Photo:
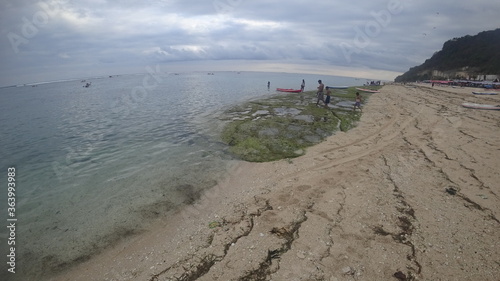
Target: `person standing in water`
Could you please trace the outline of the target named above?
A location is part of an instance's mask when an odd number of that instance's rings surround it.
[[[301,86],[301,92],[304,92],[305,85],[305,81],[303,78]]]
[[[320,101],[324,103],[324,96],[323,92],[324,88],[324,83],[323,85],[322,80],[318,80],[319,87],[318,85],[317,90],[318,88],[317,95],[317,104],[315,105],[319,105],[319,103]]]

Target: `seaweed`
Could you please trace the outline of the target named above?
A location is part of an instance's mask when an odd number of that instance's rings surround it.
[[[303,155],[307,147],[317,144],[340,129],[342,131],[346,131],[354,127],[361,115],[348,109],[327,108],[316,105],[316,99],[314,91],[301,93],[285,95],[282,94],[236,106],[229,109],[222,115],[221,119],[228,121],[221,134],[221,140],[229,146],[229,152],[243,160],[253,162],[265,162],[293,158]],[[338,101],[350,100],[350,98],[334,98]]]

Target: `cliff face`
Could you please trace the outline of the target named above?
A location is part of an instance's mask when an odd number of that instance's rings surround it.
[[[444,43],[442,50],[435,53],[431,58],[426,60],[422,65],[410,68],[407,72],[399,76],[394,81],[401,82],[434,79],[478,79],[482,80],[490,78],[500,74],[500,28],[495,30],[485,31],[473,36],[468,35],[460,38],[454,38]]]

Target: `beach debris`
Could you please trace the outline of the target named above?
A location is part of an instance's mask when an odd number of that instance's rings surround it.
[[[384,230],[382,226],[377,226],[373,227],[373,229],[374,233],[382,236],[386,236],[391,234],[392,233],[385,231],[387,230]]]
[[[398,271],[394,273],[393,276],[399,280],[403,281],[407,280],[407,276],[402,272],[400,271]]]
[[[455,188],[451,187],[447,188],[445,190],[448,194],[452,195],[456,195],[457,191]]]
[[[219,227],[222,225],[217,221],[214,221],[210,222],[208,226],[209,226],[210,229],[217,228],[215,227]]]
[[[279,237],[283,237],[289,235],[289,231],[283,227],[279,228],[274,227],[270,232],[270,233],[277,235]]]
[[[354,273],[353,269],[349,266],[344,267],[342,269],[342,273],[345,275],[353,275]]]
[[[477,194],[477,196],[481,197],[483,199],[488,199],[488,197],[486,195],[482,194]]]

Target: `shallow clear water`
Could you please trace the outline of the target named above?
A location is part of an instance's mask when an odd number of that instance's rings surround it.
[[[146,74],[87,79],[93,84],[88,88],[79,80],[0,89],[0,123],[2,127],[0,142],[0,178],[6,187],[8,167],[16,167],[16,248],[18,272],[39,276],[59,265],[90,256],[98,249],[121,237],[145,228],[152,220],[167,216],[169,211],[195,200],[199,191],[213,186],[224,174],[232,159],[225,145],[219,141],[218,134],[222,124],[217,119],[218,113],[227,107],[247,100],[275,94],[274,88],[299,88],[302,79],[306,79],[306,90],[315,90],[319,78],[327,85],[354,85],[360,83],[354,79],[328,76],[276,73],[237,72],[216,72],[214,76],[203,73],[164,74],[157,76]],[[8,230],[2,226],[0,252],[2,264],[6,264]],[[3,218],[7,218],[7,188],[0,192],[0,211]],[[271,90],[267,89],[267,81],[271,81]]]

